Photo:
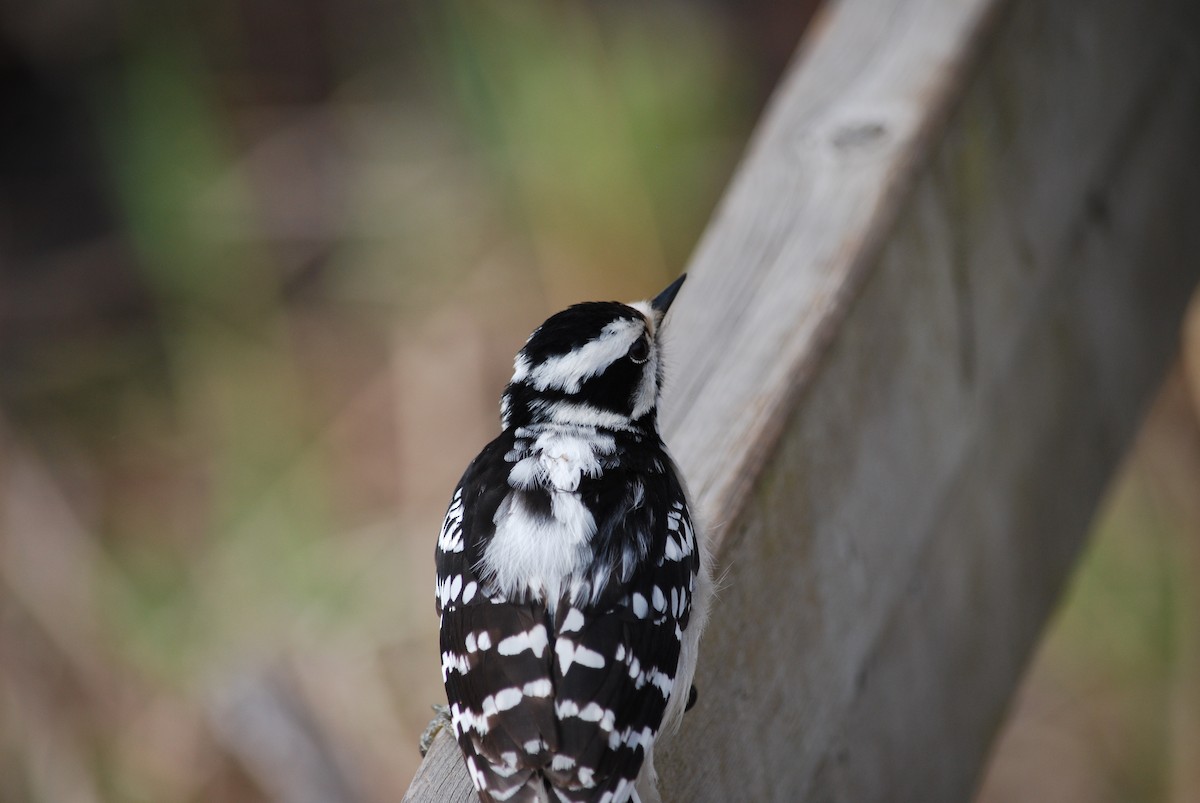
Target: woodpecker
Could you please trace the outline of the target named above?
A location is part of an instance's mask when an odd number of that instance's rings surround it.
[[[470,463],[452,496],[436,547],[436,609],[440,619],[441,663],[453,730],[481,802],[561,803],[649,803],[660,800],[653,762],[654,745],[675,730],[694,697],[692,679],[712,586],[708,555],[693,519],[685,485],[659,434],[657,412],[663,376],[661,333],[664,318],[685,277],[681,276],[650,302],[582,302],[552,316],[532,333],[514,360],[514,372],[501,397],[502,432]]]

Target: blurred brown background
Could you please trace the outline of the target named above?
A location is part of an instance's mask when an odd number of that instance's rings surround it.
[[[681,271],[770,91],[818,3],[677,2],[217,0],[207,3],[98,0],[49,0],[0,3],[0,589],[0,801],[397,801],[419,760],[415,742],[441,692],[432,601],[432,545],[448,494],[467,460],[497,431],[497,398],[522,339],[548,312],[584,298],[644,298]],[[1189,756],[1199,755],[1197,577],[1196,461],[1178,446],[1193,441],[1197,382],[1178,374],[1158,425],[1144,436],[1021,695],[980,800],[1177,800]],[[1185,354],[1200,377],[1200,347]]]

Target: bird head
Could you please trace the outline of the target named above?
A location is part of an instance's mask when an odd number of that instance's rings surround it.
[[[514,372],[501,400],[502,423],[505,428],[547,423],[615,429],[654,429],[662,375],[660,338],[663,320],[686,276],[681,276],[652,300],[625,304],[617,302],[588,302],[574,305],[550,317],[532,333],[514,360]]]

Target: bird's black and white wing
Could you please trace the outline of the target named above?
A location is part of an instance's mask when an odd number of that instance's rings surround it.
[[[616,505],[597,504],[613,512],[596,533],[601,545],[609,535],[615,542],[644,544],[644,553],[625,555],[613,564],[615,573],[620,574],[622,559],[634,569],[625,577],[615,577],[600,603],[590,606],[564,605],[556,613],[553,675],[555,682],[555,711],[559,725],[558,770],[549,772],[557,787],[570,791],[560,799],[574,801],[627,800],[653,747],[671,700],[681,707],[690,692],[690,677],[677,684],[684,630],[688,624],[699,559],[681,487],[671,473],[631,480],[624,485],[633,496]]]
[[[475,570],[495,532],[494,515],[508,493],[506,452],[511,448],[511,439],[502,436],[487,447],[467,469],[450,503],[436,550],[437,581],[436,608],[441,618],[440,641],[442,669],[455,736],[465,755],[473,784],[492,800],[536,801],[542,767],[557,748],[551,667],[551,641],[545,607],[532,602],[514,603],[498,597]]]

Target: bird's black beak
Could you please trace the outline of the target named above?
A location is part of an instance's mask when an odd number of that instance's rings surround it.
[[[660,293],[651,301],[651,308],[658,313],[660,318],[665,315],[685,280],[687,275],[683,274]]]

